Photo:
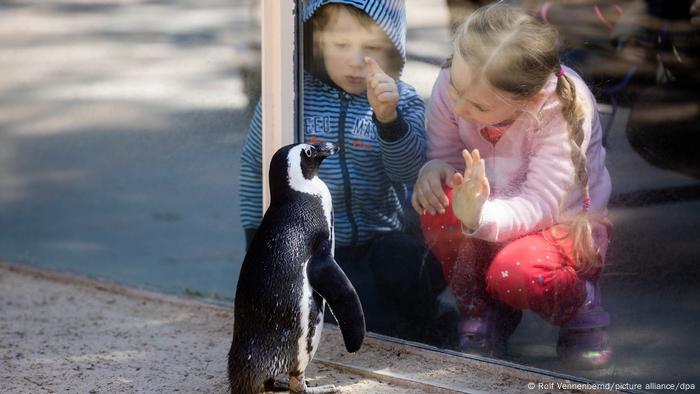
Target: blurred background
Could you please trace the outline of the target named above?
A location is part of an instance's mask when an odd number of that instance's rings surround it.
[[[0,1],[0,260],[33,265],[218,303],[232,304],[238,272],[245,252],[245,241],[239,218],[238,181],[240,150],[246,135],[251,109],[259,97],[259,14],[257,0],[125,0]],[[620,382],[700,382],[700,347],[694,335],[700,328],[700,181],[700,123],[698,26],[690,23],[690,1],[571,1],[520,1],[516,3],[561,30],[565,63],[578,70],[598,97],[614,191],[609,210],[616,230],[602,281],[604,303],[612,317],[611,338],[616,354],[611,367],[595,371],[571,370],[557,363],[555,349],[557,329],[528,314],[512,339],[507,360],[592,379]],[[408,0],[408,61],[402,77],[427,100],[441,64],[450,53],[450,28],[482,2],[458,0]]]

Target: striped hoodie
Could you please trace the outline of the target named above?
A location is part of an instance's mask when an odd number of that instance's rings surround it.
[[[336,243],[339,247],[366,244],[374,235],[403,229],[404,207],[408,198],[407,184],[413,184],[425,157],[424,105],[422,99],[411,86],[397,80],[400,97],[398,107],[399,117],[389,125],[376,122],[366,94],[356,95],[350,94],[305,72],[304,79],[304,140],[309,143],[332,142],[340,147],[339,154],[326,158],[319,171],[319,176],[327,185],[332,195],[335,220]],[[257,229],[262,219],[261,150],[261,106],[258,102],[242,152],[240,185],[241,219],[246,232]],[[386,32],[405,60],[405,14],[403,1],[341,0],[333,1],[321,0],[311,2],[305,10],[304,21],[308,20],[321,5],[328,3],[344,3],[360,8],[373,18]]]

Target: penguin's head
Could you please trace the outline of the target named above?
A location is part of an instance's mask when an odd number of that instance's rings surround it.
[[[269,175],[271,196],[283,194],[285,190],[290,188],[301,191],[314,192],[310,188],[316,176],[322,161],[327,157],[336,153],[339,149],[336,145],[326,142],[318,144],[296,144],[288,145],[279,149],[274,155],[271,161]]]

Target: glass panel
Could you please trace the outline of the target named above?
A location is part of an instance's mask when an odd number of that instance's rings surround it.
[[[239,162],[253,104],[259,95],[257,1],[222,1],[126,2],[106,0],[90,4],[80,1],[4,3],[0,15],[0,190],[0,259],[92,276],[146,288],[228,302],[232,300],[236,278],[246,248],[239,216]]]
[[[603,213],[606,205],[614,231],[601,275],[577,273],[555,248],[558,265],[548,266],[550,277],[531,280],[559,295],[533,309],[529,298],[506,295],[524,288],[502,289],[505,306],[495,303],[494,290],[486,294],[485,281],[512,277],[509,269],[493,271],[497,278],[486,278],[497,252],[527,233],[515,232],[496,243],[465,243],[460,222],[427,215],[421,228],[408,196],[424,158],[410,145],[411,132],[420,132],[423,99],[427,104],[442,65],[452,52],[451,29],[487,1],[445,0],[407,0],[406,62],[399,82],[398,119],[393,107],[372,102],[372,86],[368,100],[366,78],[385,74],[396,79],[396,60],[403,50],[391,23],[400,23],[397,13],[376,11],[395,2],[364,7],[366,17],[351,8],[316,8],[311,22],[305,22],[305,57],[304,133],[306,141],[330,141],[341,145],[341,153],[323,162],[320,175],[332,191],[336,221],[336,258],[360,292],[370,331],[474,353],[487,343],[490,356],[507,349],[499,358],[591,379],[642,384],[641,389],[654,389],[650,382],[696,382],[700,376],[697,366],[698,343],[685,328],[698,310],[698,224],[698,115],[698,30],[690,21],[691,2],[619,1],[510,1],[560,32],[564,78],[550,72],[549,97],[558,102],[553,88],[559,78],[577,79],[578,74],[597,100],[600,127],[595,131],[607,153],[605,163],[611,179],[611,195],[608,203],[600,150],[589,155],[589,182],[593,212]],[[454,168],[464,165],[459,149],[489,142],[493,152],[483,151],[494,200],[516,198],[526,176],[507,189],[508,171],[515,171],[542,152],[512,141],[529,134],[522,122],[520,135],[508,135],[509,126],[519,122],[517,115],[468,126],[469,113],[454,110],[455,100],[463,99],[445,78],[438,98],[447,109],[428,122],[429,140],[453,155]],[[569,139],[560,130],[555,152],[567,153],[543,173],[541,188],[546,188],[558,165],[570,166]],[[607,245],[603,219],[594,217],[597,245]],[[541,236],[537,240],[547,247],[566,247],[564,243]],[[582,188],[570,193],[580,193],[572,212],[583,210]],[[536,223],[546,223],[541,210],[534,210]],[[590,309],[581,306],[589,294],[594,301]],[[451,76],[453,84],[459,84],[465,74]],[[492,237],[483,230],[471,240]],[[394,86],[389,82],[379,92],[391,92]],[[425,250],[423,234],[429,239],[430,254]],[[530,99],[539,89],[520,95]],[[492,112],[510,108],[500,103]],[[506,208],[492,215],[509,215]],[[379,68],[363,57],[375,58]],[[471,261],[484,262],[478,270]],[[518,309],[525,312],[518,324]],[[508,77],[512,67],[500,73]],[[586,89],[579,84],[581,98]],[[466,94],[482,92],[472,88]]]

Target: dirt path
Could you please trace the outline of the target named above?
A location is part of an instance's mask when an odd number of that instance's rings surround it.
[[[121,392],[196,392],[227,393],[225,362],[231,335],[233,312],[229,309],[60,274],[0,263],[0,379],[3,392],[20,393],[65,392],[98,393]],[[361,351],[351,356],[345,352],[338,330],[327,326],[317,358],[306,372],[312,385],[334,384],[349,393],[492,392],[524,392],[529,382],[545,382],[546,377],[480,362],[371,338],[367,339]]]

